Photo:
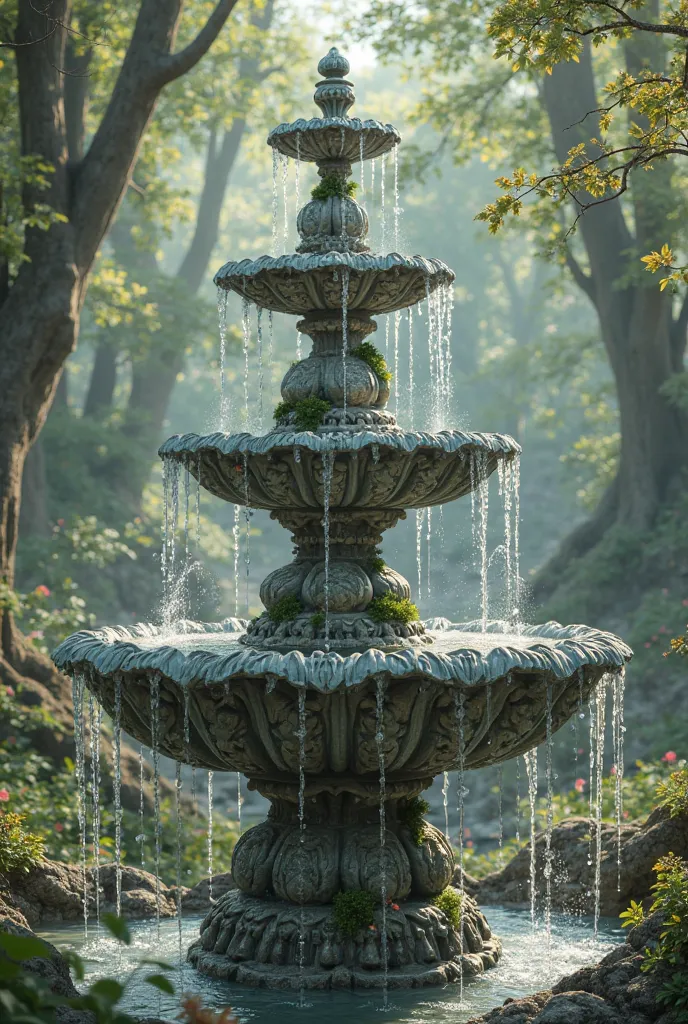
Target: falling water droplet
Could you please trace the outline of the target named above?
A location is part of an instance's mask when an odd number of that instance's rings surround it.
[[[432,531],[432,508],[428,507],[426,510],[426,524],[427,566],[427,586],[426,597],[429,599],[431,595],[431,553]]]
[[[259,384],[258,403],[258,427],[259,433],[262,433],[264,428],[264,382],[263,349],[262,316],[263,311],[262,306],[257,306],[257,343],[258,365]]]
[[[139,835],[136,839],[140,842],[141,848],[141,863],[142,869],[145,865],[145,780],[143,746],[142,743],[139,748]]]
[[[399,174],[398,151],[398,147],[395,147],[393,152],[394,192],[394,246],[395,252],[399,252],[400,240],[399,242],[400,220],[399,191]]]
[[[415,509],[416,521],[416,562],[418,586],[417,594],[420,601],[422,594],[422,538],[423,520],[426,509]]]
[[[297,131],[296,136],[296,151],[295,174],[295,207],[297,215],[300,210],[300,166],[301,160],[300,155],[301,133]]]
[[[274,354],[273,352],[274,346],[274,322],[273,311],[269,309],[268,314],[268,365],[272,367]]]
[[[551,914],[552,906],[551,883],[553,868],[552,838],[553,828],[553,728],[552,724],[553,702],[553,695],[552,684],[548,683],[546,694],[546,768],[547,802],[546,831],[545,839],[544,872],[546,889],[545,896],[545,926],[548,948],[551,944]]]
[[[341,301],[342,305],[342,378],[344,421],[346,425],[347,397],[347,363],[348,341],[348,304],[350,272],[349,267],[342,269]]]
[[[503,790],[504,786],[503,769],[501,762],[498,767],[498,818],[499,824],[498,841],[499,857],[498,861],[500,868],[503,864],[504,827],[503,812]]]
[[[413,311],[411,306],[408,311],[409,360],[409,393],[410,419],[409,425],[412,430],[415,424],[414,389],[414,350],[413,327]]]
[[[325,636],[324,648],[327,653],[330,648],[329,638],[330,634],[329,586],[330,560],[330,504],[333,469],[334,453],[324,452],[322,458],[323,484],[323,498],[324,512],[323,516],[324,540],[324,592]]]
[[[90,745],[91,775],[92,825],[93,844],[94,878],[97,933],[100,929],[100,827],[101,823],[100,792],[101,773],[100,768],[100,735],[102,719],[102,710],[95,700],[93,695],[89,693],[89,723]]]
[[[381,235],[381,251],[384,252],[386,244],[386,203],[385,190],[386,168],[386,162],[387,154],[381,155],[381,172],[380,176],[381,184],[381,204],[380,213]]]
[[[464,968],[464,908],[465,898],[464,855],[465,811],[465,752],[466,748],[465,731],[465,693],[461,688],[453,691],[455,716],[457,724],[458,746],[458,764],[457,787],[458,792],[459,840],[460,911],[459,933],[460,951],[460,988],[459,1005],[463,1004],[464,982],[463,972]]]
[[[449,772],[445,771],[443,774],[443,784],[442,788],[443,804],[445,828],[445,836],[449,839],[449,819],[448,804],[449,782]]]
[[[77,810],[80,844],[80,853],[82,900],[84,927],[84,937],[88,938],[88,921],[89,911],[88,902],[87,879],[86,805],[87,801],[85,769],[85,743],[84,698],[85,680],[82,674],[78,673],[74,675],[72,685],[74,724],[75,758],[75,777],[77,789]]]
[[[116,916],[121,916],[122,871],[121,866],[122,836],[121,776],[121,721],[122,699],[122,677],[118,673],[115,678],[115,702],[113,722],[113,772],[114,780],[113,785],[114,807],[115,843],[116,910]]]
[[[283,204],[283,251],[286,253],[288,249],[288,231],[289,227],[288,208],[288,168],[289,160],[288,156],[282,154],[282,182]]]
[[[250,432],[249,395],[249,353],[250,331],[250,302],[245,297],[242,301],[242,325],[243,339],[244,373],[243,387],[244,393],[244,429]]]
[[[530,810],[530,903],[531,927],[534,933],[536,924],[537,890],[536,834],[536,806],[538,782],[538,760],[537,747],[523,754],[528,783],[528,791]]]
[[[234,586],[235,612],[235,617],[239,617],[239,569],[240,547],[240,507],[235,504],[234,508],[233,529],[232,533],[233,539]]]
[[[178,931],[179,966],[181,972],[183,961],[182,911],[182,842],[183,828],[181,804],[182,779],[181,772],[181,762],[175,761],[175,809],[176,831],[176,904]]]
[[[360,181],[361,197],[365,196],[365,182],[364,180],[365,176],[364,171],[365,167],[364,156],[364,134],[361,130],[359,137],[359,150],[360,172]]]
[[[301,332],[297,331],[296,350],[296,356],[297,362],[300,362],[302,358],[302,337]]]
[[[227,328],[227,315],[228,293],[218,286],[217,293],[217,301],[220,341],[220,363],[219,367],[220,381],[220,431],[227,430],[226,380],[225,375]]]
[[[155,876],[156,921],[157,937],[160,938],[161,894],[160,877],[160,866],[161,844],[160,833],[161,829],[160,814],[159,744],[159,735],[160,723],[159,719],[160,703],[160,685],[159,678],[154,675],[150,680],[151,747],[153,762],[154,827],[155,832],[154,854]]]
[[[399,340],[401,316],[401,310],[396,310],[394,316],[394,386],[395,416],[399,414]]]
[[[244,451],[243,458],[243,478],[244,490],[245,542],[244,560],[245,566],[245,590],[246,610],[247,618],[250,614],[250,522],[252,513],[250,505],[249,480],[248,457],[248,453]]]
[[[595,905],[594,912],[594,935],[597,939],[599,927],[601,888],[602,832],[603,800],[603,770],[605,727],[607,688],[609,681],[609,676],[605,675],[598,685],[596,694],[595,733],[596,784],[595,795],[595,861],[594,884]]]
[[[238,770],[236,773],[237,797],[237,821],[238,835],[241,836],[242,824],[242,804],[243,802],[241,788],[241,774]]]
[[[613,713],[614,735],[615,780],[615,812],[617,836],[617,892],[621,891],[622,840],[621,831],[623,815],[624,744],[624,707],[625,685],[625,667],[613,675]]]
[[[272,253],[275,258],[278,254],[278,239],[277,228],[278,206],[277,172],[278,170],[278,154],[277,150],[273,148],[272,155]]]
[[[488,525],[489,484],[488,469],[488,460],[485,454],[481,452],[479,462],[479,526],[481,561],[481,628],[484,633],[487,629],[489,607],[488,598],[488,549],[487,545]]]
[[[298,949],[299,977],[299,1003],[302,1008],[304,1004],[305,941],[305,846],[306,830],[305,807],[305,744],[307,732],[306,707],[306,691],[305,686],[301,686],[298,691],[297,729],[299,777],[298,802],[299,841],[300,846],[299,869],[299,883],[300,903]]]

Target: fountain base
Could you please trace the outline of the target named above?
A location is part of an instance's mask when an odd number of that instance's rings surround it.
[[[255,987],[282,989],[359,989],[381,988],[386,983],[391,988],[440,986],[479,974],[496,964],[501,954],[501,945],[474,901],[463,893],[463,948],[460,933],[443,911],[429,901],[409,901],[386,910],[387,971],[383,969],[381,909],[376,910],[373,924],[350,935],[342,934],[335,920],[333,906],[300,905],[284,901],[252,897],[234,889],[217,901],[201,926],[201,938],[189,948],[188,959],[202,974]]]

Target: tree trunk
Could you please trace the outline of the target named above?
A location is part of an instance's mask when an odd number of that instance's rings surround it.
[[[95,418],[103,417],[112,407],[117,380],[117,347],[106,339],[100,342],[96,349],[93,367],[91,373],[88,389],[83,408],[83,416]]]
[[[608,529],[617,524],[640,532],[652,525],[673,481],[686,463],[688,428],[686,416],[669,403],[660,390],[678,366],[677,350],[685,348],[685,317],[680,323],[672,319],[672,295],[660,292],[655,280],[641,278],[639,256],[671,238],[669,165],[652,172],[653,181],[637,177],[633,183],[636,237],[631,236],[618,200],[589,208],[578,222],[590,270],[587,275],[573,261],[574,279],[595,306],[601,334],[615,382],[618,403],[621,444],[616,478],[590,519],[575,530],[534,580],[538,599],[550,595],[570,564],[602,542]],[[584,116],[598,107],[589,47],[585,47],[579,63],[559,63],[544,81],[544,98],[558,162],[566,160],[569,149],[599,133],[595,115]]]

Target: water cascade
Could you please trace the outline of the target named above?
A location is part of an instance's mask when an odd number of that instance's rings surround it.
[[[589,627],[523,623],[520,607],[519,520],[519,445],[508,435],[443,428],[451,397],[450,342],[453,273],[441,260],[370,250],[368,212],[348,195],[353,164],[371,162],[369,200],[374,199],[374,162],[394,153],[394,216],[387,210],[385,165],[381,175],[381,226],[399,248],[398,131],[390,124],[347,116],[355,99],[347,60],[334,48],[321,60],[314,98],[322,116],[277,126],[267,137],[273,152],[273,255],[227,263],[216,274],[216,285],[243,300],[244,388],[241,433],[179,434],[162,444],[164,502],[162,623],[84,630],[66,639],[52,657],[74,681],[80,831],[85,852],[86,807],[82,689],[88,688],[93,708],[92,752],[95,756],[100,706],[153,754],[154,868],[160,868],[160,754],[187,765],[201,769],[209,773],[208,859],[212,876],[212,774],[226,770],[237,777],[237,819],[241,818],[240,772],[272,806],[267,820],[244,829],[231,855],[235,887],[213,901],[187,959],[204,974],[256,987],[307,989],[378,988],[383,1006],[391,988],[455,985],[496,965],[502,947],[463,884],[466,772],[525,756],[531,811],[531,913],[535,924],[537,888],[534,836],[538,744],[547,743],[550,764],[552,736],[576,714],[580,697],[595,703],[595,777],[601,779],[604,710],[597,695],[603,677],[620,671],[632,653],[619,638]],[[192,622],[186,578],[189,568],[188,478],[234,507],[234,617],[215,623]],[[430,548],[441,543],[432,509],[471,493],[474,553],[481,580],[480,614],[473,622],[421,621],[414,605],[424,584],[423,547],[428,553],[426,584],[430,595]],[[259,393],[262,364],[264,310],[268,312],[270,361],[274,311],[298,318],[296,328],[313,346],[284,376],[277,418],[267,434],[253,436],[249,394],[250,305],[257,307]],[[428,431],[413,430],[414,329],[409,311],[409,429],[388,408],[391,375],[373,341],[379,317],[394,318],[392,394],[399,405],[399,312],[425,305],[433,385]],[[263,612],[249,622],[239,619],[241,512],[244,508],[247,605],[251,514],[265,509],[293,537],[293,560],[269,573],[259,586]],[[327,187],[297,211],[297,251],[278,255],[277,180],[280,166],[284,193],[288,158],[315,164]],[[498,468],[502,483],[507,621],[490,620],[487,592],[488,481]],[[444,832],[419,817],[419,795],[443,774],[445,808],[450,771],[458,772],[459,882],[452,896],[456,855]],[[416,513],[417,589],[383,559],[383,535],[412,511]],[[345,902],[368,894],[373,921],[349,932],[333,904],[340,892]],[[613,722],[621,808],[623,687],[616,682]],[[459,922],[435,901],[444,891],[460,907]],[[184,471],[183,548],[179,540],[179,472]],[[97,758],[92,757],[91,791],[98,809]],[[94,853],[97,858],[99,817],[93,809]],[[200,542],[200,505],[197,497],[196,545]]]

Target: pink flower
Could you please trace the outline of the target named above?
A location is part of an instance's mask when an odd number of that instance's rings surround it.
[[[396,903],[392,903],[391,905],[391,909],[395,911],[399,911],[400,908],[398,904]]]
[[[677,754],[673,751],[667,751],[663,756],[661,760],[667,763],[673,764],[677,759]]]
[[[471,830],[469,827],[465,827],[464,830],[464,837],[469,838],[471,835]]]
[[[468,839],[466,843],[466,847],[470,849],[473,848],[474,844],[472,840]]]
[[[684,599],[683,601],[682,599],[682,606],[687,607],[688,607],[688,599]]]
[[[622,817],[623,815],[624,820],[627,820],[629,817],[629,813],[626,809],[626,811],[624,811]]]
[[[63,527],[65,523],[65,520],[62,518],[57,520],[57,524],[59,527]]]
[[[64,825],[60,822],[55,822],[54,827],[55,831],[59,833],[63,831],[64,829]]]
[[[42,631],[35,630],[27,634],[27,639],[31,640],[34,639],[42,639],[44,635]]]
[[[49,597],[51,592],[47,586],[43,585],[38,585],[35,589],[35,593],[44,597]]]
[[[663,625],[659,627],[659,632],[660,634],[664,634],[667,633],[667,627],[664,625]]]
[[[645,642],[644,646],[646,647],[644,648],[649,648],[651,647],[651,643],[649,642]]]
[[[662,588],[662,592],[663,596],[668,596],[669,592],[669,589],[667,588]]]
[[[579,747],[577,751],[578,755],[582,755],[584,753],[584,749]]]
[[[3,787],[0,791],[0,801],[4,802],[8,802],[10,798],[10,794],[8,790]]]
[[[610,774],[614,777],[617,773],[617,769],[616,765],[612,765],[610,770]]]
[[[586,784],[586,781],[582,778],[578,778],[575,782],[575,787],[576,792],[581,793],[583,792]]]
[[[372,924],[368,926],[368,929],[373,932],[377,931],[376,925]]]
[[[651,639],[653,642],[657,642],[659,638],[658,637],[657,635],[653,635],[651,638]]]
[[[10,686],[6,686],[6,692],[8,696],[13,697],[15,694],[14,688]]]

